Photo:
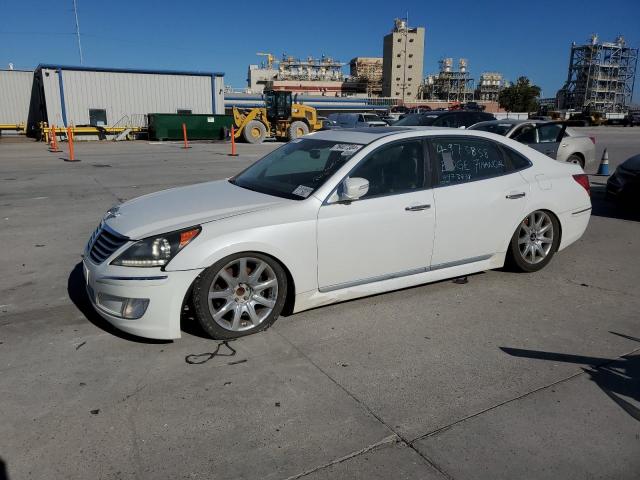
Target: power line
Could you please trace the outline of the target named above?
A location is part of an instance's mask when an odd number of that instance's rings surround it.
[[[74,9],[76,33],[79,53],[80,59],[80,65],[83,65],[83,55],[82,51],[81,40],[79,24],[77,8],[77,0],[73,0],[73,5]]]

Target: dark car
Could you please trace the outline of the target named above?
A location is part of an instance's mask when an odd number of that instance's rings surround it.
[[[465,110],[476,111],[484,111],[486,107],[485,105],[481,105],[474,101],[470,101],[465,104],[464,107]]]
[[[631,157],[617,167],[615,171],[608,180],[606,189],[607,195],[613,198],[625,201],[630,201],[635,203],[636,209],[639,205],[640,199],[640,154]]]
[[[623,120],[623,124],[625,127],[628,126],[634,127],[632,126],[640,125],[640,111],[633,111],[635,112],[630,112],[625,116]]]
[[[435,126],[455,128],[468,127],[476,123],[484,121],[495,120],[495,117],[491,114],[483,112],[459,110],[457,111],[435,111],[420,113],[408,114],[395,123],[394,126]]]

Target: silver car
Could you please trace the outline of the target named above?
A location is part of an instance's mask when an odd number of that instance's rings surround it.
[[[360,114],[356,113],[336,113],[328,116],[328,120],[329,120],[341,128],[351,128],[374,127],[384,127],[388,124],[375,114],[367,113]]]
[[[512,139],[529,146],[557,160],[578,164],[583,168],[596,160],[595,155],[595,137],[583,135],[561,123],[555,122],[547,122],[539,120],[525,120],[505,119],[481,122],[471,126],[469,130],[479,130],[498,134]]]

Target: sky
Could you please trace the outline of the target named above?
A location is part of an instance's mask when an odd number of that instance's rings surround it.
[[[476,80],[482,71],[500,71],[511,81],[524,74],[541,87],[543,97],[554,96],[566,79],[571,42],[584,43],[593,32],[605,41],[612,41],[619,34],[624,35],[629,45],[640,48],[640,0],[608,2],[588,0],[538,0],[533,2],[482,0],[397,0],[289,2],[243,0],[219,1],[113,0],[109,2],[77,0],[84,62],[87,66],[211,71],[225,71],[225,84],[238,88],[246,87],[247,66],[262,60],[255,52],[270,52],[279,57],[284,53],[300,57],[327,55],[345,62],[356,56],[382,56],[383,36],[391,30],[394,18],[408,16],[410,25],[426,27],[424,75],[438,71],[438,59],[445,57],[468,58],[470,72]],[[17,69],[30,69],[41,63],[80,65],[72,0],[0,0],[0,68],[6,68],[11,61]],[[640,81],[638,77],[633,103],[640,103]]]

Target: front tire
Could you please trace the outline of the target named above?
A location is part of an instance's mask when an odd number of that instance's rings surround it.
[[[285,303],[287,291],[287,276],[282,266],[272,258],[258,253],[246,252],[229,256],[217,262],[202,273],[195,282],[193,296],[196,317],[203,328],[212,338],[226,340],[240,337],[264,330],[274,323],[278,317]]]
[[[309,129],[308,125],[304,122],[300,121],[295,121],[291,123],[291,124],[288,130],[288,137],[289,141],[294,140],[303,136],[309,133]]]
[[[243,130],[242,135],[243,139],[248,143],[255,144],[259,144],[263,143],[266,136],[266,129],[265,125],[261,122],[256,120],[252,120],[246,124]]]
[[[560,240],[560,226],[558,220],[552,213],[542,210],[538,210],[531,213],[524,218],[513,235],[510,244],[507,257],[508,264],[516,271],[525,272],[534,272],[542,269],[548,264],[558,248]]]

